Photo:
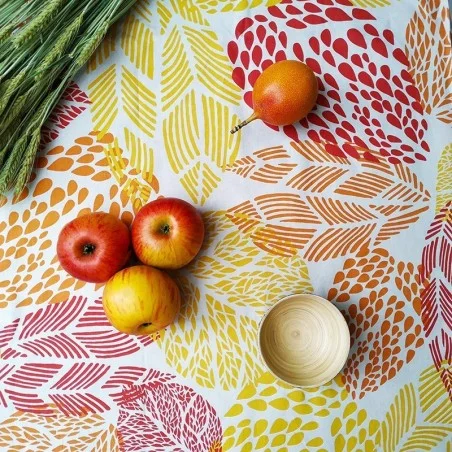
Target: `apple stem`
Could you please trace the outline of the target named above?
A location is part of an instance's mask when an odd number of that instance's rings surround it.
[[[142,327],[146,327],[152,325],[152,323],[144,323],[140,326]]]
[[[83,253],[84,255],[88,255],[93,253],[96,247],[93,244],[89,243],[90,244],[85,244],[83,247]]]
[[[235,133],[248,124],[256,119],[258,119],[255,113],[253,113],[250,117],[243,121],[239,124],[234,127],[234,128],[230,130],[230,133],[233,134]]]

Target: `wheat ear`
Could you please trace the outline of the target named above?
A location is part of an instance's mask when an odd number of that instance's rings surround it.
[[[33,19],[23,28],[21,32],[14,36],[13,41],[16,47],[20,47],[22,45],[27,41],[41,34],[49,24],[54,15],[58,12],[63,3],[63,0],[50,0],[45,8]]]

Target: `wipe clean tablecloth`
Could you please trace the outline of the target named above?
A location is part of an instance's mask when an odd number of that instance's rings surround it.
[[[445,0],[339,0],[279,1],[245,0],[141,1],[112,29],[87,66],[68,89],[46,127],[32,182],[20,198],[2,198],[0,212],[0,449],[6,451],[329,451],[452,451],[452,393],[452,237],[451,52],[448,8]],[[56,257],[56,238],[65,223],[91,210],[111,212],[130,224],[139,207],[160,196],[177,196],[194,204],[203,212],[207,233],[200,257],[176,275],[185,302],[178,322],[155,336],[130,337],[115,331],[107,322],[101,306],[102,287],[77,281],[61,270]],[[257,329],[262,314],[283,296],[309,291],[328,298],[342,311],[350,327],[352,346],[346,366],[335,380],[319,388],[303,390],[286,385],[267,372],[258,353]],[[318,76],[320,91],[317,108],[299,124],[274,129],[256,121],[233,136],[228,130],[251,113],[251,91],[258,74],[271,63],[286,58],[304,60]]]

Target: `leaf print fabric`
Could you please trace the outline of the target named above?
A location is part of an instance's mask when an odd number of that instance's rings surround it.
[[[0,197],[0,449],[43,451],[174,451],[399,452],[452,450],[452,247],[451,42],[446,0],[186,0],[138,0],[124,19],[113,26],[84,69],[69,86],[43,129],[41,147],[29,185],[20,196]],[[126,336],[109,325],[102,308],[102,286],[78,281],[63,271],[56,256],[56,241],[61,228],[73,218],[94,211],[110,212],[130,226],[140,207],[159,197],[180,197],[198,207],[204,219],[206,237],[199,256],[185,268],[172,273],[181,290],[183,305],[176,323],[151,336]],[[351,347],[347,362],[337,377],[320,388],[295,388],[279,380],[267,370],[259,352],[258,328],[262,317],[279,299],[294,293],[316,293],[337,306],[350,326]],[[252,88],[259,74],[273,62],[287,58],[303,61],[316,73],[320,92],[315,110],[297,124],[275,128],[256,120],[232,136],[228,130],[252,113]]]

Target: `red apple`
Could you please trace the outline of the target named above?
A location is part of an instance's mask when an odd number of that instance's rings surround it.
[[[145,205],[138,213],[132,225],[132,244],[138,258],[145,264],[161,268],[172,269],[178,269],[188,264],[197,254],[201,248],[204,237],[204,225],[200,213],[190,204],[183,200],[175,198],[160,198]]]
[[[106,282],[119,270],[124,267],[130,255],[130,233],[128,228],[121,220],[110,214],[99,212],[79,217],[66,224],[60,233],[57,244],[57,255],[63,269],[72,276],[83,281],[97,283]]]

